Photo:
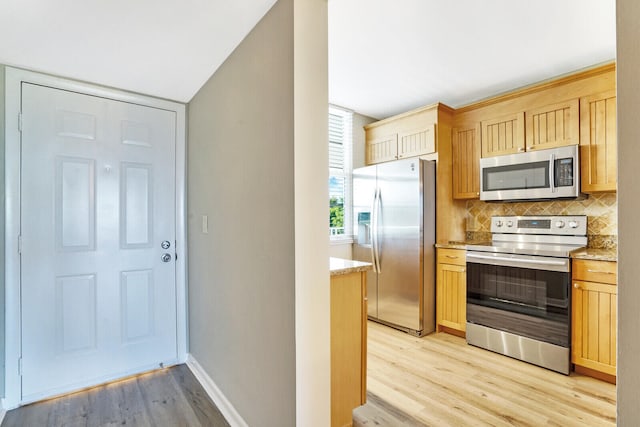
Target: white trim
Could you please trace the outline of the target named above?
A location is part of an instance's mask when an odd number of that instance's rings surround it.
[[[6,410],[4,409],[0,409],[0,425],[1,425],[4,419],[6,414]]]
[[[216,406],[223,415],[227,422],[233,427],[247,427],[248,425],[234,407],[228,400],[216,384],[192,355],[188,354],[187,360],[186,364],[199,382],[203,387],[208,395],[213,401]]]
[[[338,236],[331,236],[336,238],[330,238],[330,246],[341,245],[353,244],[355,240],[355,236],[351,235],[342,235]]]
[[[188,328],[187,321],[186,246],[185,197],[186,172],[185,161],[186,131],[186,108],[184,104],[150,97],[61,78],[6,66],[5,73],[5,209],[5,346],[5,397],[3,401],[3,409],[12,409],[22,404],[20,376],[18,370],[18,360],[21,354],[20,293],[20,258],[17,250],[20,227],[20,135],[18,127],[18,115],[21,109],[21,82],[27,82],[80,93],[176,112],[176,249],[178,256],[176,264],[177,342],[178,362],[186,361]]]

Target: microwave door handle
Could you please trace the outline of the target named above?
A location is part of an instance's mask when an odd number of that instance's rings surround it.
[[[555,185],[555,155],[551,153],[549,163],[549,185],[552,193],[556,193],[557,189]]]

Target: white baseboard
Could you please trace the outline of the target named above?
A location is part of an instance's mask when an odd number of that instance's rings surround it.
[[[213,401],[231,427],[248,427],[248,425],[240,415],[211,378],[191,354],[188,354],[186,363],[189,368],[196,378],[204,388],[208,395]]]
[[[3,421],[6,414],[6,410],[3,408],[1,409],[0,410],[0,425],[1,425]]]

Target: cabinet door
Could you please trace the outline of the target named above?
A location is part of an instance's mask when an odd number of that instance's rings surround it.
[[[612,375],[616,376],[617,306],[617,286],[613,285],[573,280],[572,307],[572,363]]]
[[[366,387],[365,383],[363,363],[366,363],[366,304],[363,293],[366,289],[365,275],[362,271],[347,274],[331,276],[330,287],[331,380],[331,426],[348,426],[352,419],[352,411],[363,403],[363,387]]]
[[[418,156],[435,152],[435,142],[436,140],[435,133],[436,124],[431,124],[426,127],[409,131],[401,132],[398,135],[398,159],[402,158]]]
[[[438,327],[443,326],[463,332],[466,330],[466,269],[464,266],[439,263],[437,269],[436,292],[436,314]]]
[[[366,152],[365,161],[367,165],[389,161],[397,159],[398,149],[398,134],[396,133],[376,138],[368,139],[366,142]]]
[[[579,101],[576,99],[531,110],[525,112],[525,125],[526,131],[525,142],[527,151],[551,148],[570,145],[577,145],[579,142]]]
[[[481,147],[482,145],[482,157],[488,157],[500,155],[511,154],[525,151],[524,116],[524,112],[521,112],[481,122],[482,136]]]
[[[478,124],[470,127],[455,128],[452,130],[453,182],[453,199],[475,199],[479,198],[479,170],[480,148],[480,126]]]
[[[616,191],[617,183],[617,148],[616,125],[616,95],[614,90],[582,98],[580,98],[580,124],[581,128],[580,139],[581,190],[586,193],[608,191]]]

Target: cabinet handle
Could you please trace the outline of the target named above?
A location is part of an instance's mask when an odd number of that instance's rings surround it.
[[[576,289],[580,289],[580,287],[579,283],[575,282],[577,283],[574,283],[574,288]]]
[[[593,270],[589,269],[586,271],[590,273],[601,274],[605,274],[612,275],[616,273],[612,272],[596,270]]]
[[[519,147],[518,150],[518,152],[523,152],[526,150],[522,147]]]
[[[446,255],[447,258],[453,259],[457,259],[458,257],[459,256]]]

